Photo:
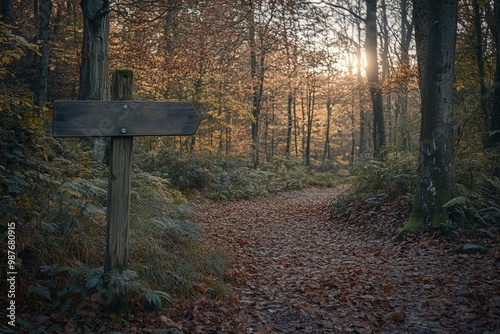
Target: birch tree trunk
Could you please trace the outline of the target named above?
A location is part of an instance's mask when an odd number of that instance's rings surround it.
[[[442,206],[453,197],[455,192],[454,146],[453,101],[454,63],[457,26],[457,14],[458,0],[434,0],[429,3],[430,22],[427,49],[427,59],[423,76],[422,111],[420,137],[420,146],[417,181],[417,194],[412,214],[408,222],[400,233],[400,237],[406,232],[415,232],[425,223],[430,223],[434,226],[438,227],[448,219],[447,209]]]

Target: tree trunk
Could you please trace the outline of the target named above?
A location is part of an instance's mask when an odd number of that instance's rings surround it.
[[[289,92],[287,102],[287,126],[286,143],[285,154],[287,159],[289,159],[291,155],[291,145],[292,137],[293,117],[292,113],[293,103],[293,96],[291,92]]]
[[[0,13],[2,16],[1,21],[6,24],[10,24],[12,23],[13,5],[13,1],[11,0],[1,0],[0,9]]]
[[[330,98],[329,100],[328,98],[326,108],[327,106],[327,115],[326,124],[325,139],[324,150],[322,159],[323,163],[324,163],[326,159],[330,160],[331,159],[330,148],[330,133],[331,117],[333,105],[333,104]]]
[[[304,98],[302,95],[301,100],[301,117],[302,123],[300,127],[301,141],[301,148],[303,157],[305,158],[306,140],[306,110],[304,104]],[[306,93],[307,95],[307,90]]]
[[[275,100],[273,96],[272,99],[272,111],[271,126],[272,124],[271,133],[271,160],[274,159],[275,151],[275,139],[276,119],[276,113]]]
[[[294,28],[293,30],[294,21],[289,19],[286,15],[287,13],[286,9],[281,10],[281,19],[283,38],[283,43],[285,48],[286,60],[287,84],[288,93],[287,102],[287,125],[286,138],[285,155],[288,160],[291,156],[292,136],[292,131],[294,124],[293,111],[293,107],[295,91],[292,86],[293,86],[293,77],[295,70],[294,62],[292,62],[292,57],[289,38],[289,30],[293,35]],[[291,27],[287,27],[287,23],[291,23],[293,25]]]
[[[396,124],[397,124],[399,140],[397,140],[397,144],[403,149],[410,149],[410,131],[408,123],[408,86],[405,82],[402,88],[402,93],[397,97],[396,106]],[[401,55],[400,64],[401,70],[405,73],[410,73],[410,65],[409,52],[413,29],[413,23],[408,20],[408,0],[401,0]]]
[[[293,109],[294,129],[294,138],[295,152],[295,156],[298,157],[298,146],[299,148],[298,141],[298,136],[299,128],[297,115],[297,111],[296,98],[294,94],[293,103]]]
[[[476,39],[476,56],[478,69],[478,73],[480,86],[480,98],[481,108],[483,115],[484,129],[484,133],[487,133],[489,126],[489,118],[488,95],[488,90],[485,81],[485,71],[483,55],[483,44],[482,27],[482,23],[480,7],[477,0],[473,0],[474,16],[475,29]],[[485,134],[484,139],[484,147],[487,147],[487,137]]]
[[[377,4],[377,0],[366,0],[366,5],[367,11],[365,23],[366,27],[365,52],[366,52],[367,64],[366,71],[373,108],[373,132],[374,158],[381,159],[383,158],[381,150],[386,143],[383,108],[382,93],[379,84],[378,58],[377,47],[377,22],[376,18]]]
[[[252,114],[253,118],[251,127],[252,141],[252,156],[254,168],[257,168],[259,164],[259,154],[260,146],[259,135],[260,121],[261,101],[259,79],[259,71],[257,57],[257,49],[256,44],[254,11],[253,4],[250,2],[246,20],[248,32],[248,37],[250,52],[250,66],[252,89]]]
[[[381,29],[382,30],[381,37],[381,48],[382,50],[381,55],[382,81],[386,81],[390,74],[389,53],[389,24],[387,16],[387,6],[385,0],[381,0],[381,12],[382,16]],[[387,93],[385,97],[385,103],[384,112],[386,116],[387,122],[387,126],[383,125],[386,133],[386,142],[390,145],[394,145],[394,125],[392,121],[392,100],[391,93]]]
[[[454,149],[453,99],[454,65],[457,23],[457,14],[458,0],[435,0],[430,2],[429,10],[430,18],[427,53],[427,57],[426,66],[424,72],[421,126],[416,198],[412,214],[399,236],[406,232],[416,232],[423,224],[428,222],[438,227],[448,219],[447,209],[442,206],[453,197],[455,192]]]
[[[80,69],[80,81],[79,100],[109,100],[110,95],[109,72],[109,0],[82,0],[80,4],[84,18],[81,62]],[[92,154],[92,158],[97,161],[107,162],[109,155],[105,154],[109,149],[109,141],[99,137],[94,139]]]
[[[417,59],[419,76],[419,83],[421,96],[422,96],[423,90],[424,70],[426,65],[427,55],[427,50],[428,46],[427,43],[429,36],[429,0],[412,0],[413,2],[413,12],[412,12],[415,29],[415,39]]]
[[[361,46],[361,26],[359,22],[357,22],[358,42],[356,45],[356,51],[357,73],[356,71],[357,79],[357,88],[359,108],[360,117],[359,132],[359,156],[364,155],[366,150],[366,122],[363,98],[362,88],[363,84],[362,71]]]
[[[38,81],[38,85],[35,96],[35,103],[38,107],[43,108],[47,101],[47,86],[49,71],[49,53],[50,49],[49,38],[49,22],[52,10],[52,0],[40,0],[39,5],[38,15],[39,35],[41,43],[40,51],[41,55],[38,66],[38,70],[39,76]]]
[[[310,85],[307,90],[307,121],[305,151],[305,165],[309,167],[311,163],[310,159],[311,153],[311,141],[313,121],[314,116],[315,100],[315,85],[314,80]]]
[[[490,122],[490,133],[488,139],[488,147],[496,147],[500,146],[500,47],[499,49],[500,41],[500,0],[494,0],[494,18],[496,29],[496,35],[494,37],[496,41],[496,67],[494,79],[494,85],[493,100],[491,117]]]
[[[79,100],[109,100],[109,14],[109,0],[81,0],[81,6],[84,18],[84,25],[82,51],[82,59],[80,71],[80,83]]]

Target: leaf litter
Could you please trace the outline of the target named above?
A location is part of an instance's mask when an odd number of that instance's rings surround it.
[[[464,255],[455,253],[458,244],[428,235],[408,236],[401,242],[394,241],[393,237],[409,216],[411,206],[403,200],[386,200],[376,206],[368,204],[362,207],[350,203],[343,211],[331,212],[329,204],[345,187],[328,189],[313,188],[280,194],[270,199],[246,200],[227,203],[211,203],[200,206],[197,221],[204,226],[207,236],[225,248],[233,256],[232,274],[235,278],[232,287],[232,295],[229,299],[205,300],[203,307],[187,304],[181,307],[176,319],[184,332],[203,333],[407,333],[500,333],[500,252],[498,242],[492,243],[487,254]],[[198,312],[199,308],[211,311]]]
[[[460,254],[456,250],[469,240],[449,241],[429,235],[408,235],[398,243],[392,238],[408,219],[410,208],[408,201],[385,199],[377,204],[364,203],[360,205],[348,202],[341,210],[331,210],[330,204],[346,187],[326,189],[313,188],[277,194],[268,199],[246,200],[231,202],[213,202],[198,205],[197,221],[205,228],[207,238],[225,248],[232,258],[233,264],[228,273],[230,288],[229,296],[215,298],[201,285],[195,289],[200,293],[199,298],[177,302],[156,313],[140,311],[126,314],[119,318],[90,311],[75,318],[48,310],[46,317],[39,307],[35,313],[25,307],[20,311],[21,317],[46,328],[52,323],[53,332],[82,333],[184,333],[411,333],[419,334],[470,333],[500,333],[500,250],[498,239],[489,242],[488,251],[475,254]]]

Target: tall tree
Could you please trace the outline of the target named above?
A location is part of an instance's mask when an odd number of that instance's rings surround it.
[[[38,15],[39,35],[41,43],[40,53],[41,54],[38,66],[38,72],[39,76],[38,81],[38,85],[35,96],[35,104],[40,107],[46,106],[47,98],[47,86],[49,71],[49,53],[50,49],[49,38],[49,22],[52,10],[52,0],[40,0],[38,4],[39,7],[37,11]]]
[[[373,108],[373,127],[372,132],[374,148],[374,156],[380,160],[382,157],[381,149],[385,146],[386,142],[383,107],[382,93],[379,81],[378,59],[377,44],[377,0],[366,0],[366,16],[365,23],[366,27],[365,44],[365,48],[367,64],[366,69],[367,77]]]
[[[412,38],[414,25],[408,13],[408,0],[401,0],[400,10],[401,18],[401,45],[400,47],[401,51],[399,63],[400,63],[400,70],[404,73],[409,73],[410,69],[410,58],[409,53],[410,49],[410,45]],[[401,127],[399,145],[404,149],[410,149],[410,135],[408,123],[408,95],[409,91],[408,84],[406,81],[402,83],[401,91],[397,98],[396,107],[396,123]]]
[[[427,41],[427,54],[423,79],[422,108],[416,199],[411,217],[401,232],[399,236],[406,232],[415,232],[425,223],[429,222],[435,226],[439,226],[447,220],[447,209],[442,206],[451,199],[455,190],[454,150],[453,97],[454,67],[455,49],[457,29],[457,16],[458,0],[429,0],[426,7],[417,6],[413,8],[427,8],[429,15],[429,33]],[[418,42],[423,42],[419,38]]]
[[[485,80],[485,68],[483,54],[483,44],[482,21],[481,9],[477,0],[473,0],[474,19],[474,23],[476,39],[476,56],[480,88],[480,97],[481,109],[483,114],[484,128],[485,134],[489,128],[489,119],[488,96],[488,91]],[[484,145],[487,146],[487,136],[484,136]]]
[[[322,162],[325,163],[326,159],[331,160],[330,138],[330,132],[331,124],[332,112],[334,104],[330,96],[327,100],[326,104],[327,114],[326,122],[325,137],[324,149],[323,151]]]
[[[495,34],[494,38],[496,42],[496,67],[494,79],[493,104],[490,121],[490,133],[488,141],[488,145],[491,147],[496,147],[500,146],[500,27],[500,0],[494,0],[494,10]]]
[[[313,127],[314,114],[316,101],[317,81],[314,73],[308,73],[306,80],[307,80],[306,85],[305,92],[306,96],[305,99],[306,103],[305,114],[305,125],[306,129],[305,134],[305,145],[304,149],[305,161],[305,165],[309,167],[311,164],[311,142]]]
[[[84,19],[82,49],[80,69],[80,81],[79,100],[109,100],[110,96],[109,69],[109,31],[110,27],[109,20],[109,0],[82,0],[80,3]],[[101,161],[106,161],[107,158],[105,153],[109,146],[102,137],[94,140],[92,155],[94,160]]]
[[[412,0],[413,8],[412,15],[415,28],[415,39],[418,70],[419,83],[421,95],[422,97],[423,90],[424,70],[426,65],[429,33],[429,0]]]
[[[252,154],[253,162],[255,169],[259,164],[260,137],[259,133],[261,105],[261,97],[259,83],[259,70],[257,56],[255,13],[254,2],[251,0],[247,2],[243,0],[243,3],[248,11],[246,15],[246,21],[248,32],[248,38],[250,57],[250,70],[252,90],[252,116],[253,116],[251,128],[252,140]]]
[[[355,43],[356,49],[356,72],[358,99],[359,111],[360,115],[359,134],[359,156],[364,155],[366,151],[367,135],[367,125],[365,108],[363,102],[363,93],[362,89],[363,85],[362,68],[361,40],[361,21],[356,19],[357,35],[357,42]]]
[[[108,100],[110,96],[109,71],[109,0],[82,0],[81,5],[84,21],[81,68],[80,69],[80,83],[79,100]]]
[[[294,122],[293,113],[293,107],[295,100],[296,87],[294,87],[294,77],[297,71],[296,67],[295,54],[293,54],[293,47],[292,42],[296,41],[296,31],[297,25],[296,20],[293,19],[293,8],[290,8],[284,3],[281,12],[281,19],[283,43],[285,50],[286,63],[287,93],[287,122],[286,141],[285,154],[288,159],[291,155],[292,135],[292,131]]]
[[[387,13],[387,5],[385,0],[380,0],[380,7],[380,34],[381,64],[381,76],[382,81],[386,82],[390,75],[390,49],[389,51],[390,42],[389,21]],[[384,128],[386,135],[386,140],[389,145],[394,145],[395,130],[393,125],[392,114],[392,93],[388,93],[384,95],[383,108],[384,118],[388,124]]]

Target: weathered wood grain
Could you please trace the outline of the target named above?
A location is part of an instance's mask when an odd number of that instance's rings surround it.
[[[191,102],[152,102],[127,100],[117,101],[89,101],[80,100],[76,101],[55,101],[53,119],[53,137],[89,137],[118,136],[122,137],[143,136],[170,136],[191,135],[195,133],[199,125],[201,118]]]
[[[110,159],[108,189],[108,201],[107,222],[106,245],[105,272],[117,271],[121,273],[127,268],[128,260],[129,213],[130,209],[131,166],[133,147],[133,137],[111,137]],[[131,99],[133,90],[133,75],[124,76],[121,71],[114,71],[113,76],[112,87],[113,99],[121,99],[119,98]],[[117,291],[117,299],[122,291]]]

